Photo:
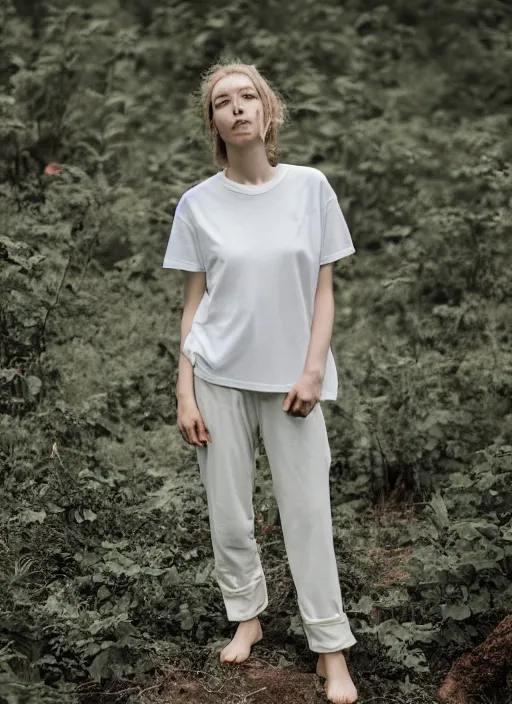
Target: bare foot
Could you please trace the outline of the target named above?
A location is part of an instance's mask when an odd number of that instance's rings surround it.
[[[319,676],[326,679],[325,689],[327,698],[334,704],[352,704],[357,701],[358,697],[357,691],[349,673],[342,651],[338,651],[334,653],[320,653],[316,667],[316,671]]]
[[[261,626],[258,616],[248,621],[240,622],[235,635],[229,644],[220,652],[220,661],[238,664],[248,659],[250,655],[252,645],[262,639],[263,635]]]
[[[316,671],[317,675],[325,679],[327,676],[324,660],[324,654],[320,652],[318,659],[316,667]]]

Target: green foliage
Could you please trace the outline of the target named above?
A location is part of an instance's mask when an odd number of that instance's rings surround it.
[[[16,3],[6,0],[0,10],[0,341],[0,603],[0,689],[8,703],[76,701],[76,684],[140,676],[168,661],[188,656],[198,664],[229,628],[214,577],[205,497],[200,489],[194,451],[180,439],[173,400],[182,304],[181,276],[160,268],[176,202],[186,188],[217,171],[204,142],[195,92],[202,72],[225,50],[259,67],[286,99],[292,118],[281,135],[282,161],[319,167],[337,190],[358,254],[335,267],[336,319],[332,345],[340,373],[340,398],[325,409],[331,442],[333,516],[342,587],[361,652],[379,645],[385,654],[379,674],[426,676],[441,648],[445,662],[479,642],[511,607],[512,495],[510,489],[512,357],[510,342],[512,145],[510,16],[501,2],[406,3],[277,1],[265,3],[152,2]],[[405,579],[379,583],[374,565],[364,557],[372,540],[379,547],[409,550]],[[304,646],[292,591],[281,601],[282,639]],[[392,500],[415,508],[409,521],[387,525],[372,521],[375,506]],[[264,456],[255,507],[271,525],[277,509]],[[282,540],[260,532],[265,566],[274,571],[285,561]]]
[[[472,643],[477,644],[484,639],[490,625],[499,621],[502,614],[509,612],[512,601],[512,587],[510,577],[512,562],[512,495],[508,486],[512,470],[512,446],[486,448],[474,454],[467,466],[460,464],[460,470],[445,475],[440,482],[441,486],[424,505],[420,521],[406,525],[404,534],[393,533],[393,541],[411,552],[406,564],[407,574],[398,587],[394,584],[386,593],[379,589],[375,596],[364,594],[353,608],[354,612],[370,616],[380,613],[376,625],[363,625],[360,632],[376,634],[391,658],[416,671],[429,671],[424,651],[414,645],[424,643],[440,646],[445,649],[466,648]],[[416,619],[399,622],[390,612]],[[360,542],[369,541],[366,535]]]

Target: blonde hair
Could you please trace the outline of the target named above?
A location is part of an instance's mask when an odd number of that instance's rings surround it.
[[[237,59],[221,59],[214,64],[201,75],[200,96],[202,119],[205,130],[205,136],[210,145],[213,159],[217,165],[224,167],[229,165],[225,142],[214,128],[212,99],[211,99],[213,88],[217,81],[226,76],[233,73],[243,73],[251,79],[255,86],[263,105],[263,114],[264,128],[261,134],[261,138],[264,143],[268,160],[271,166],[277,166],[279,153],[278,134],[280,126],[284,124],[287,118],[287,108],[279,94],[261,74],[254,64],[247,64]]]

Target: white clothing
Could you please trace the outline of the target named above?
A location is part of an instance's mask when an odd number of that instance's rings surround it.
[[[333,537],[329,479],[331,454],[322,406],[318,403],[307,417],[293,416],[282,410],[285,393],[263,393],[213,384],[194,376],[196,402],[213,441],[205,447],[196,446],[201,481],[206,490],[216,579],[221,591],[229,621],[246,621],[262,613],[268,606],[267,585],[254,532],[253,488],[255,477],[255,453],[260,432],[268,459],[281,522],[282,533],[303,627],[310,649],[315,652],[333,652],[349,648],[357,642],[344,609]]]
[[[206,272],[206,289],[182,349],[194,367],[194,374],[207,381],[240,389],[281,392],[290,390],[303,372],[309,346],[315,296],[320,266],[356,252],[336,194],[323,173],[317,168],[280,163],[272,179],[261,186],[243,185],[228,179],[224,169],[187,190],[178,202],[163,264],[164,268]],[[329,346],[320,400],[337,399],[338,377],[332,351]]]

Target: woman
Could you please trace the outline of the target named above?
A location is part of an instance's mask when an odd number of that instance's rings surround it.
[[[333,542],[329,479],[331,456],[324,418],[319,401],[337,399],[337,373],[330,345],[334,315],[331,262],[356,252],[335,193],[320,169],[277,162],[277,132],[283,122],[284,106],[254,65],[238,63],[216,64],[203,79],[201,90],[203,115],[208,133],[213,136],[214,160],[226,168],[186,191],[177,205],[163,266],[186,271],[181,331],[181,349],[177,387],[178,426],[186,442],[195,445],[202,483],[206,490],[216,575],[230,621],[240,622],[233,640],[220,653],[221,662],[241,663],[249,657],[252,645],[263,637],[258,615],[268,606],[266,584],[255,539],[252,495],[258,427],[268,456],[289,563],[297,593],[299,609],[310,649],[319,654],[316,673],[326,678],[326,694],[334,704],[350,704],[358,698],[342,652],[356,643],[343,609]]]

